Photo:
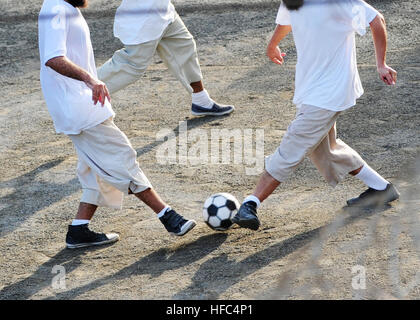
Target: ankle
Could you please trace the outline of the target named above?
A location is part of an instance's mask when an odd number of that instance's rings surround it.
[[[90,220],[84,219],[74,219],[71,224],[72,226],[76,226],[88,224],[90,223]]]
[[[207,90],[204,89],[203,91],[197,93],[193,93],[192,96],[192,103],[201,107],[210,109],[213,106],[214,102],[210,97],[207,91]]]
[[[386,189],[386,187],[391,183],[385,179],[381,176],[367,164],[365,164],[361,169],[355,176],[355,177],[359,179],[363,182],[369,187],[373,189],[381,191]]]
[[[254,195],[249,195],[251,196],[246,197],[243,202],[244,203],[249,202],[254,203],[256,208],[258,209],[261,205],[261,202],[259,198]]]
[[[171,210],[171,207],[169,206],[165,206],[161,211],[157,213],[157,216],[159,219],[163,217],[167,212]]]

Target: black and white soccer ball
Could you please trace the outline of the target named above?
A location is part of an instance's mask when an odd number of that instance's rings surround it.
[[[229,229],[233,224],[231,219],[235,216],[240,206],[236,198],[232,195],[228,193],[218,193],[211,196],[205,201],[203,211],[203,216],[204,220],[209,227],[215,230],[220,231],[225,231]]]

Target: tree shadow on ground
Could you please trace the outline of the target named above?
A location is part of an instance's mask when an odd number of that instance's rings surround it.
[[[28,299],[33,295],[52,284],[52,279],[56,275],[52,274],[52,270],[55,265],[59,265],[65,267],[66,273],[70,273],[82,264],[82,258],[86,253],[91,252],[104,247],[90,247],[92,248],[87,248],[75,250],[63,249],[56,254],[56,255],[40,266],[35,273],[28,277],[15,283],[9,285],[3,288],[0,292],[0,300],[5,300]]]
[[[0,238],[12,232],[21,225],[24,221],[37,212],[53,204],[74,193],[79,189],[76,185],[78,180],[75,178],[63,184],[57,183],[52,183],[41,181],[35,181],[38,175],[59,165],[66,159],[60,158],[41,165],[35,169],[18,177],[1,183],[0,188],[11,188],[16,189],[11,193],[0,198],[0,203],[4,204],[4,207],[0,209]]]

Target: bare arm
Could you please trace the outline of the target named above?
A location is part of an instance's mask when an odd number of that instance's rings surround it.
[[[397,78],[397,72],[386,64],[387,37],[386,25],[384,17],[380,13],[370,24],[371,29],[374,43],[376,55],[377,67],[378,72],[382,81],[388,85],[395,85]]]
[[[280,48],[278,46],[281,40],[282,40],[289,34],[292,29],[290,25],[277,25],[277,26],[267,48],[267,55],[270,59],[272,61],[277,64],[282,65],[284,61],[283,57],[287,55],[286,54],[281,52]]]
[[[96,79],[89,73],[85,70],[74,63],[64,56],[52,58],[45,65],[51,68],[58,73],[70,78],[84,82],[92,91],[92,99],[95,105],[99,101],[103,107],[106,97],[110,102],[111,99],[106,85],[102,82]]]

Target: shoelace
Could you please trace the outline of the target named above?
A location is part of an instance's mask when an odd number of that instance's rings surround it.
[[[89,237],[91,238],[95,238],[100,236],[103,234],[95,232],[89,229],[88,226],[85,226],[81,229],[84,235]]]
[[[256,216],[257,215],[256,210],[256,205],[255,205],[250,202],[247,202],[243,205],[250,209],[251,213]]]
[[[368,189],[361,194],[360,195],[360,196],[358,197],[363,198],[367,196],[373,192],[374,192],[377,190],[370,188]]]
[[[175,211],[172,210],[167,213],[167,217],[166,215],[162,218],[164,218],[164,222],[166,223],[172,227],[177,227],[185,221],[186,221],[182,216],[175,212]]]

